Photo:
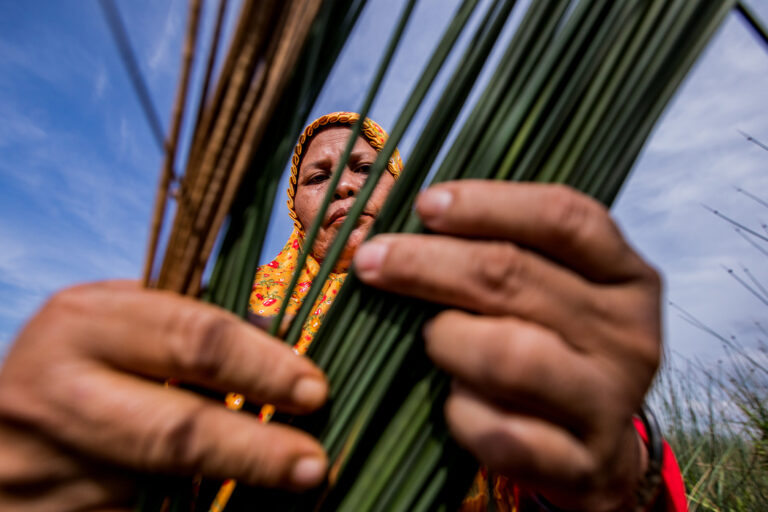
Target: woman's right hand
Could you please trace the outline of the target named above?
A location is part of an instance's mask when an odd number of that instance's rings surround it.
[[[288,347],[221,309],[167,292],[142,290],[135,282],[119,281],[83,285],[57,293],[24,328],[9,351],[0,373],[0,510],[63,510],[131,507],[137,473],[188,475],[199,473],[212,478],[235,478],[248,484],[301,490],[319,484],[324,476],[328,462],[320,444],[306,434],[286,426],[260,423],[254,416],[225,409],[223,405],[181,389],[163,386],[167,376],[214,390],[240,392],[250,401],[272,403],[286,412],[305,413],[322,406],[328,393],[324,375],[305,358],[294,355]]]

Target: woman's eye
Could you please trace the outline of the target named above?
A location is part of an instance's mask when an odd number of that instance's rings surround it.
[[[307,180],[307,184],[318,184],[323,182],[327,180],[328,177],[324,174],[317,174],[313,176],[312,176]]]
[[[370,164],[365,164],[361,165],[356,168],[356,172],[365,174],[369,173],[371,166]]]

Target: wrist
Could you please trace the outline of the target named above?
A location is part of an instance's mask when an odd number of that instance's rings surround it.
[[[662,487],[662,472],[664,447],[660,428],[654,414],[648,406],[644,405],[638,416],[641,424],[637,425],[639,437],[642,443],[641,457],[644,457],[642,476],[636,487],[635,496],[635,511],[643,511],[650,510],[658,498]]]
[[[605,486],[605,491],[600,491],[585,500],[556,500],[557,505],[549,501],[548,497],[538,492],[529,494],[542,510],[550,512],[577,512],[583,510],[625,511],[638,512],[651,510],[660,493],[661,487],[661,471],[663,447],[662,437],[654,416],[645,406],[643,411],[636,416],[623,435],[624,441],[620,444],[625,447],[623,454],[618,454],[617,460],[623,459],[625,461],[614,468],[614,475],[626,475]],[[619,488],[626,489],[616,494]]]

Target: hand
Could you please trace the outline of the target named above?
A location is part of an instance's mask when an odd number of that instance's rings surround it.
[[[252,415],[226,410],[223,405],[183,390],[162,385],[167,376],[218,391],[238,391],[254,402],[269,402],[289,412],[304,413],[319,407],[325,400],[328,389],[323,374],[306,359],[293,354],[290,349],[226,311],[166,292],[142,290],[132,282],[110,282],[80,286],[56,294],[24,328],[8,355],[0,376],[0,510],[79,510],[106,507],[130,507],[137,472],[204,475],[215,478],[233,477],[248,484],[303,489],[318,484],[324,477],[327,462],[321,446],[308,435],[285,426],[262,424]]]
[[[436,185],[421,195],[416,208],[432,235],[381,235],[360,247],[354,261],[357,276],[370,285],[454,307],[436,316],[425,328],[426,350],[435,363],[454,377],[454,388],[446,404],[446,416],[454,437],[485,465],[564,508],[603,511],[631,506],[633,491],[643,471],[643,453],[630,418],[640,408],[660,359],[660,281],[657,273],[632,250],[600,204],[564,186],[471,181]]]

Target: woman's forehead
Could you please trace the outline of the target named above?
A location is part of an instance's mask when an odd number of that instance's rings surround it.
[[[348,141],[351,132],[351,128],[340,126],[333,126],[324,129],[318,133],[315,133],[308,142],[300,165],[300,169],[312,164],[319,159],[325,160],[329,158],[340,157],[344,150]],[[363,136],[358,136],[357,140],[352,152],[353,156],[361,154],[376,153],[376,151]]]

